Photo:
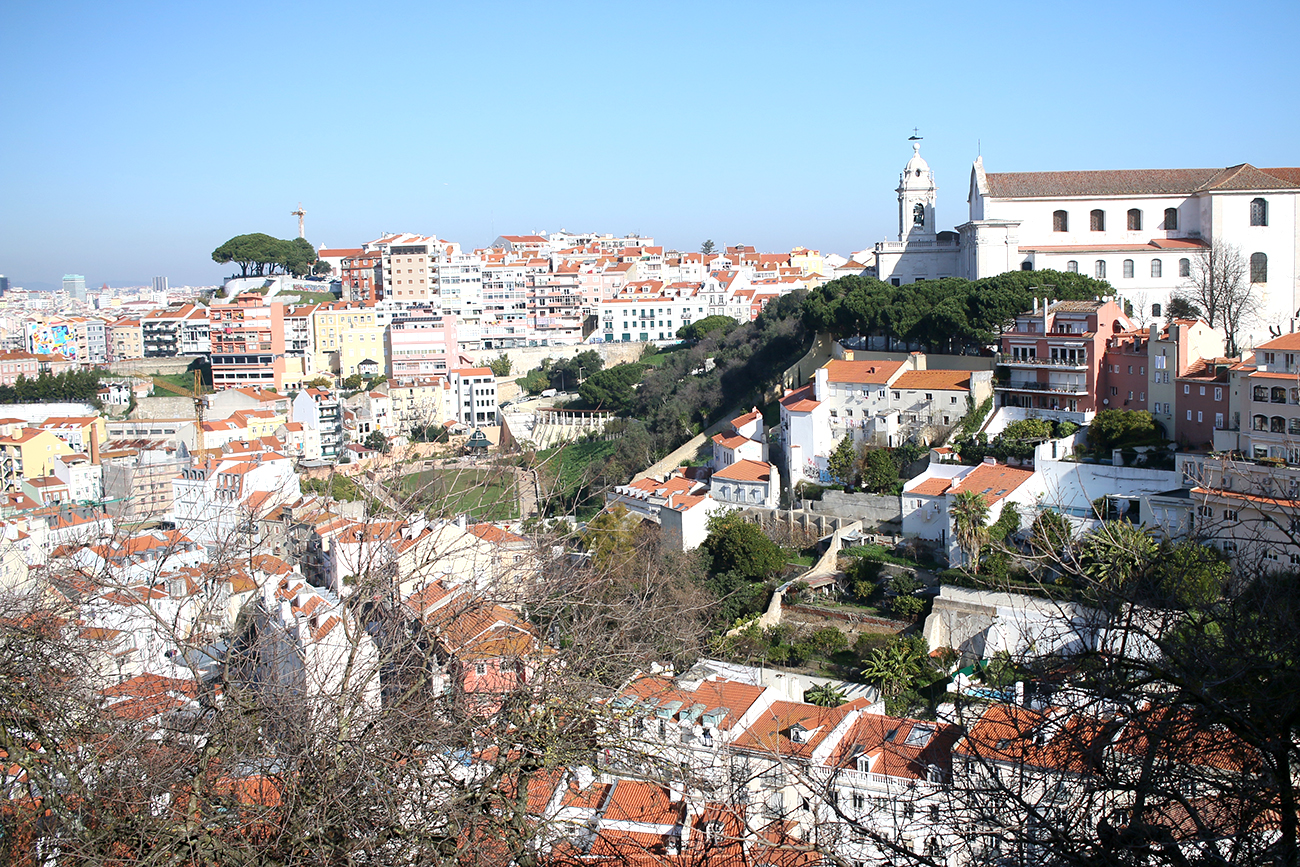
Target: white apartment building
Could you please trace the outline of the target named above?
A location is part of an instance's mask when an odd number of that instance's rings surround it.
[[[262,453],[233,459],[208,457],[183,470],[171,482],[173,495],[170,516],[180,530],[200,544],[213,548],[234,544],[238,547],[256,543],[255,520],[278,506],[302,498],[298,476],[289,457],[274,453]]]
[[[496,380],[490,368],[461,368],[450,371],[447,379],[453,411],[452,417],[470,427],[494,426],[500,423],[499,418]]]
[[[928,442],[965,416],[970,400],[977,404],[992,394],[992,371],[927,369],[927,356],[915,352],[902,359],[857,360],[866,354],[837,349],[840,356],[815,371],[812,384],[789,392],[781,399],[781,435],[792,477],[792,484],[804,479],[825,483],[831,481],[825,460],[844,437],[851,437],[856,441],[894,447],[916,437]]]

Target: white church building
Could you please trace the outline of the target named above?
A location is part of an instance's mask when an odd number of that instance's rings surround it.
[[[883,241],[852,258],[875,268],[875,277],[894,285],[946,277],[977,279],[1015,270],[1054,270],[1080,273],[1107,280],[1133,308],[1137,321],[1161,318],[1171,295],[1188,281],[1197,252],[1217,238],[1239,248],[1262,315],[1245,342],[1249,345],[1268,338],[1268,325],[1288,331],[1300,304],[1300,168],[1257,168],[1246,163],[1228,168],[986,173],[981,156],[973,163],[968,196],[968,220],[953,231],[938,231],[934,220],[937,188],[932,171],[920,153],[921,139],[912,137],[913,154],[899,179],[899,241]]]

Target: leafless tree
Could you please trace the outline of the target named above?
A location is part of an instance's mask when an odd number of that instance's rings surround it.
[[[1196,251],[1191,258],[1190,274],[1184,282],[1178,294],[1203,310],[1209,326],[1223,328],[1227,338],[1229,354],[1235,356],[1240,350],[1239,342],[1240,334],[1258,312],[1258,301],[1252,293],[1248,277],[1248,266],[1238,247],[1220,238],[1214,238],[1210,245]]]

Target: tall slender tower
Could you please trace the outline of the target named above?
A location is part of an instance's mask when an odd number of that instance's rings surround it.
[[[300,202],[297,209],[290,214],[298,218],[298,226],[299,238],[305,238],[305,226],[304,224],[305,212]]]
[[[937,189],[932,171],[925,160],[918,154],[922,138],[916,134],[909,138],[914,152],[900,177],[900,185],[897,191],[900,208],[899,241],[918,240],[934,240],[936,234],[935,223],[935,206]]]

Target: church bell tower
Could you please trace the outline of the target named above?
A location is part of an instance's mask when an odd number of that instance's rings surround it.
[[[899,241],[934,241],[936,235],[935,218],[936,187],[932,171],[919,152],[922,139],[917,134],[909,138],[914,152],[902,173],[897,191],[900,210]]]

